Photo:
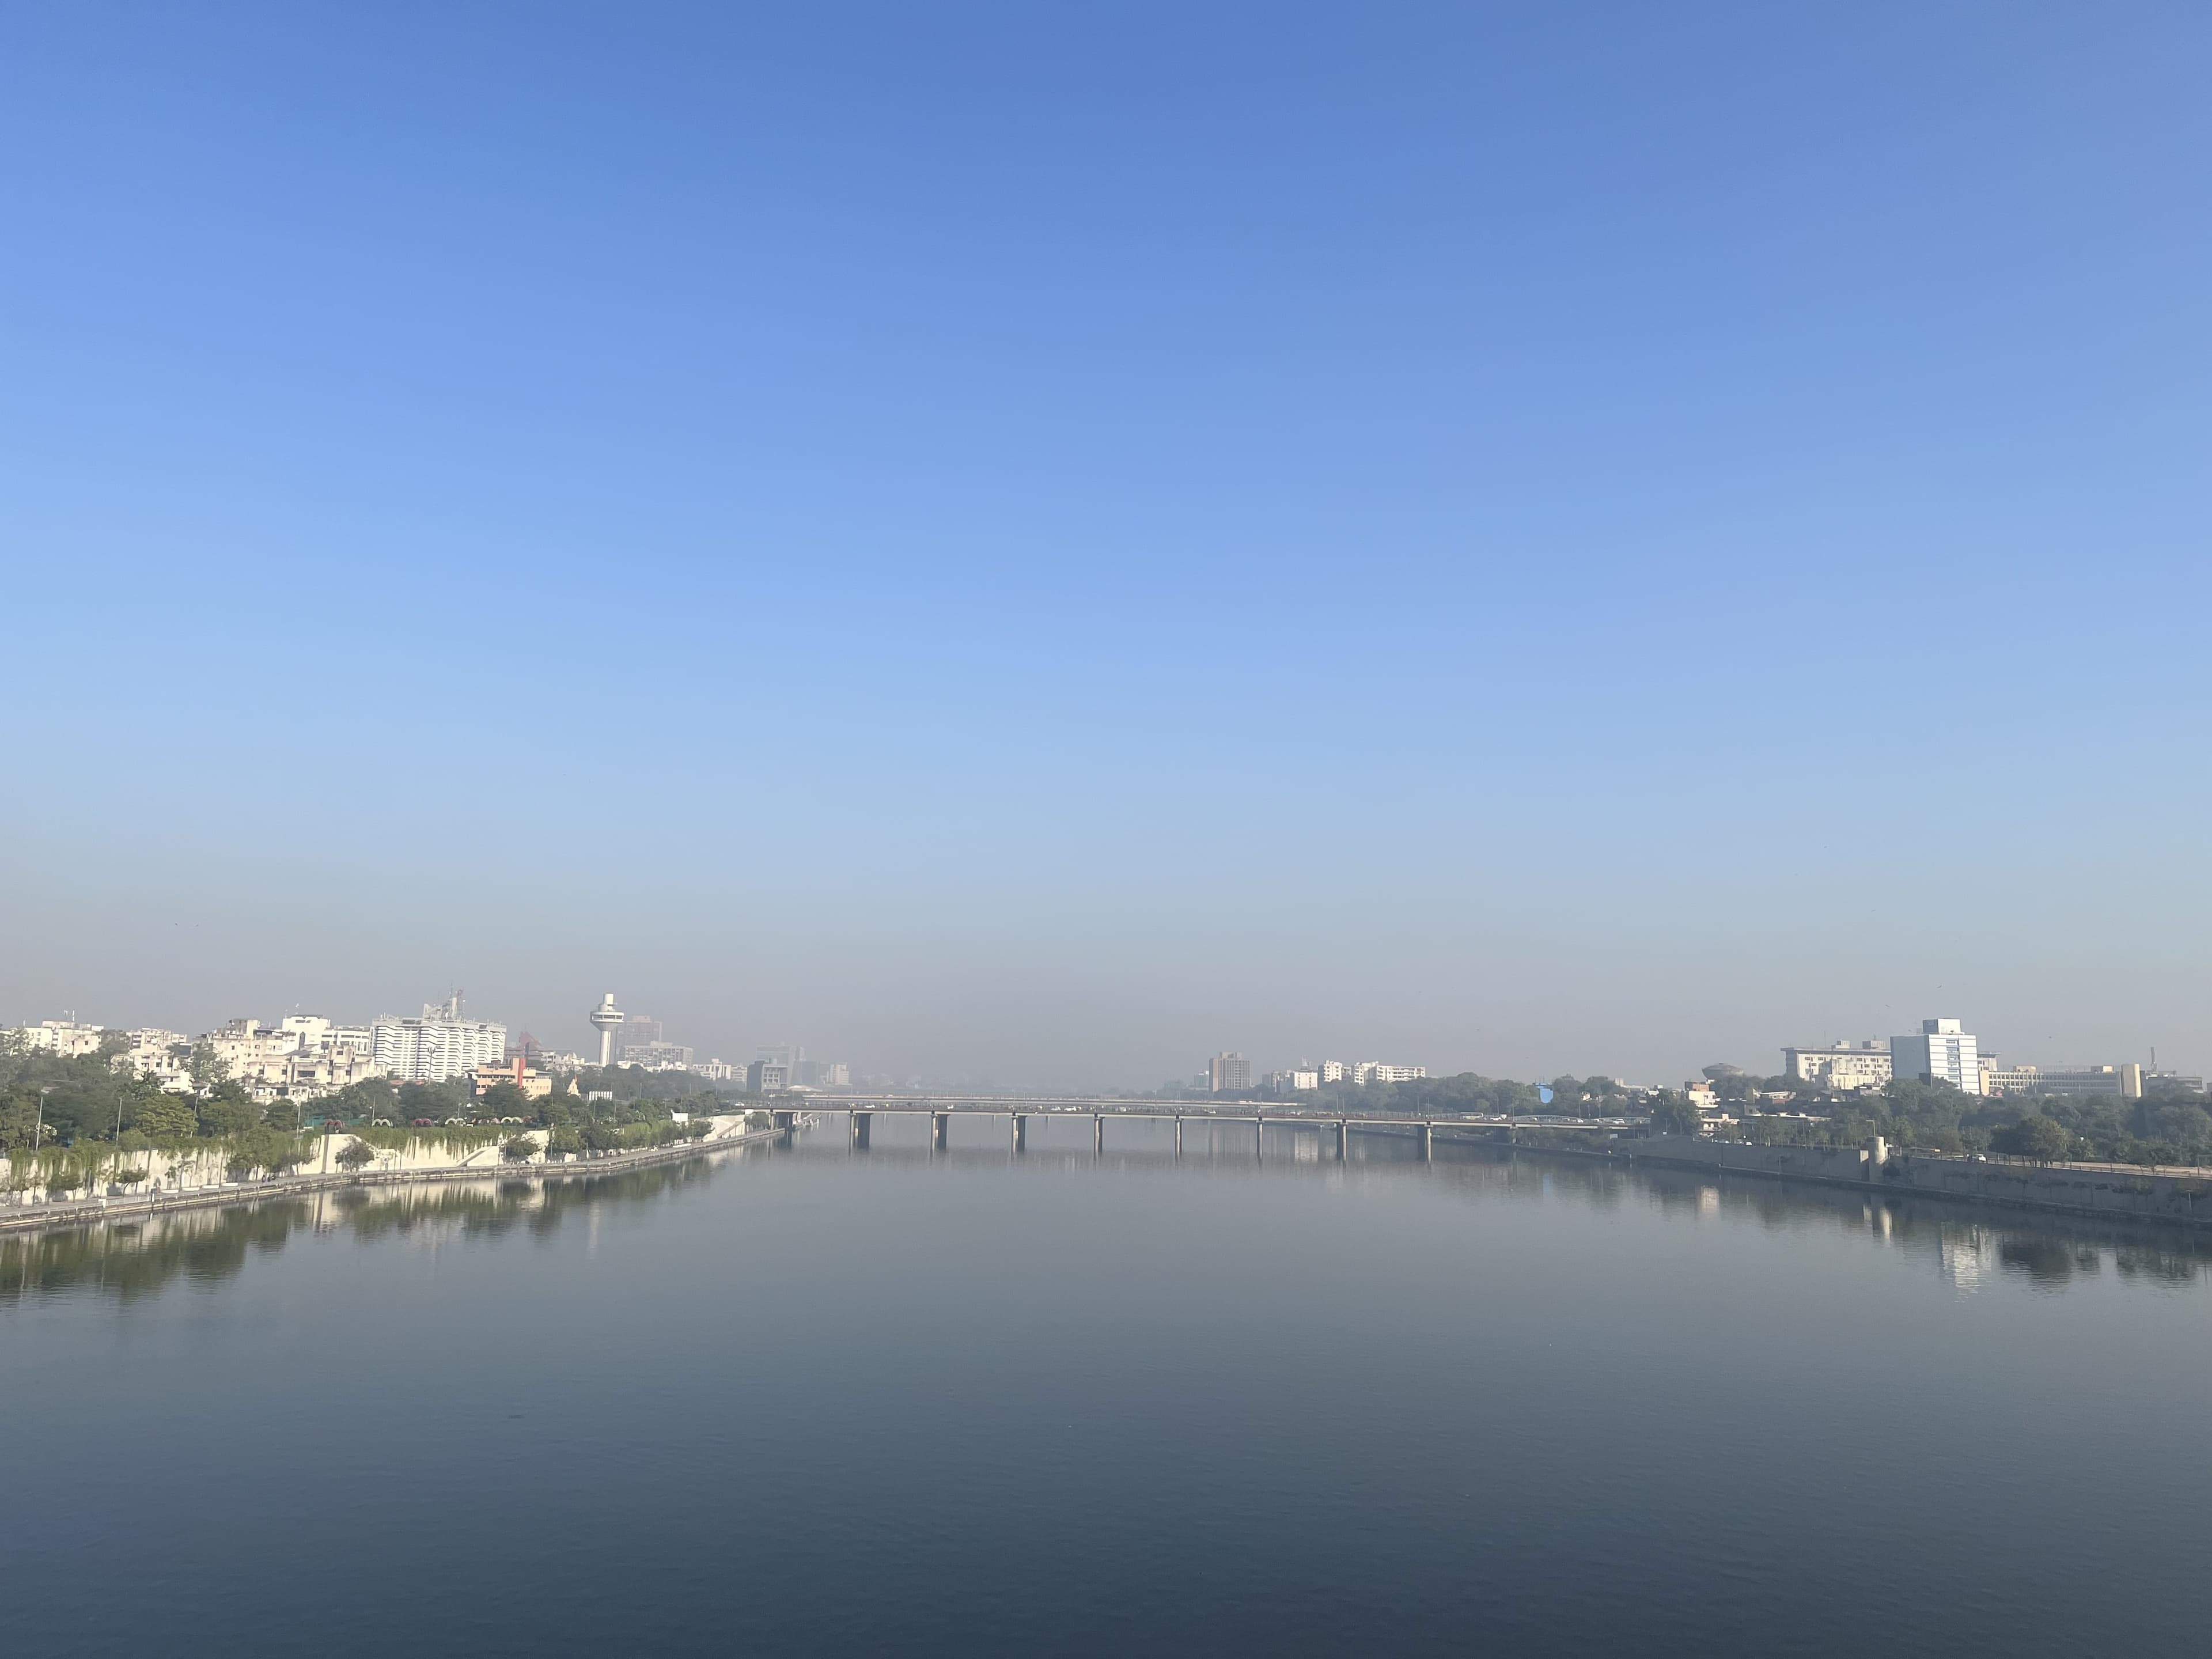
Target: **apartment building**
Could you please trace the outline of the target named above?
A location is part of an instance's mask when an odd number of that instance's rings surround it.
[[[455,1005],[450,1002],[442,1008],[427,1005],[420,1017],[382,1017],[371,1028],[373,1063],[376,1070],[404,1081],[434,1082],[459,1077],[479,1066],[496,1064],[505,1058],[507,1028],[501,1023],[463,1019],[448,1012]]]

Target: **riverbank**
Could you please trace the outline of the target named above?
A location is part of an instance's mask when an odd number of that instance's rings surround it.
[[[1708,1141],[1696,1137],[1661,1135],[1592,1147],[1517,1146],[1516,1150],[1634,1166],[1641,1164],[1840,1188],[1887,1196],[1925,1197],[2104,1220],[2124,1219],[2212,1230],[2212,1170],[2137,1169],[2125,1165],[2049,1164],[1892,1150],[1879,1141],[1858,1147],[1779,1146]]]
[[[778,1128],[744,1129],[741,1118],[733,1130],[665,1146],[580,1157],[557,1163],[538,1159],[516,1164],[465,1164],[285,1176],[242,1182],[222,1182],[179,1191],[68,1200],[0,1209],[0,1235],[81,1224],[87,1222],[155,1216],[185,1209],[225,1206],[345,1188],[403,1186],[436,1182],[501,1180],[535,1182],[587,1178],[710,1155],[773,1141],[789,1132]]]

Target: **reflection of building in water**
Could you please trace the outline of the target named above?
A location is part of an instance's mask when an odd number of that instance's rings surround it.
[[[1719,1213],[1721,1206],[1721,1194],[1717,1186],[1700,1186],[1698,1195],[1698,1211],[1700,1216],[1715,1216]]]
[[[707,1159],[576,1178],[528,1181],[488,1174],[482,1179],[374,1188],[345,1188],[219,1206],[190,1207],[138,1218],[123,1226],[70,1224],[0,1236],[0,1301],[73,1294],[82,1285],[122,1297],[149,1292],[188,1273],[198,1284],[234,1276],[280,1247],[293,1231],[349,1228],[366,1239],[411,1240],[429,1249],[524,1225],[541,1234],[580,1207],[593,1218],[611,1202],[641,1201],[712,1179],[716,1172]]]
[[[1962,1292],[1972,1293],[1978,1289],[1986,1272],[1995,1269],[1998,1255],[1998,1241],[1995,1233],[1978,1225],[1960,1224],[1944,1225],[1939,1241],[1939,1269],[1944,1279]]]

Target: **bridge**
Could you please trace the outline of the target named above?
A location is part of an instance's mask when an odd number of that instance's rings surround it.
[[[1106,1151],[1105,1123],[1111,1119],[1173,1122],[1175,1156],[1182,1156],[1185,1123],[1251,1125],[1255,1160],[1263,1158],[1267,1127],[1319,1129],[1330,1135],[1335,1161],[1346,1161],[1352,1132],[1417,1135],[1421,1161],[1431,1161],[1438,1130],[1511,1130],[1521,1127],[1617,1132],[1644,1121],[1503,1115],[1464,1115],[1415,1118],[1364,1117],[1309,1110],[1242,1111],[1167,1106],[1118,1099],[879,1097],[836,1103],[811,1102],[803,1107],[772,1109],[775,1127],[787,1132],[801,1126],[801,1121],[842,1114],[848,1118],[848,1142],[855,1151],[869,1149],[873,1121],[878,1115],[926,1115],[930,1121],[930,1152],[949,1151],[952,1119],[1006,1120],[1009,1150],[1015,1154],[1026,1153],[1031,1118],[1091,1118],[1094,1155]]]

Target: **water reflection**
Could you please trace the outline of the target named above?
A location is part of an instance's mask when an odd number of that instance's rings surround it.
[[[1771,1231],[1839,1231],[1917,1256],[1962,1295],[2006,1278],[2051,1292],[2111,1268],[2124,1280],[2172,1288],[2197,1285],[2212,1253],[2212,1238],[2188,1230],[2071,1220],[1911,1197],[1751,1180],[1719,1182],[1698,1172],[1620,1165],[1439,1139],[1432,1164],[1392,1156],[1337,1164],[1319,1152],[1242,1166],[1273,1179],[1414,1182],[1471,1203],[1566,1204],[1605,1212],[1635,1203],[1686,1224],[1747,1224]],[[579,1214],[595,1230],[603,1205],[651,1202],[713,1182],[728,1160],[701,1159],[562,1182],[491,1177],[477,1182],[355,1188],[0,1237],[0,1304],[88,1289],[129,1301],[179,1280],[209,1285],[235,1276],[256,1253],[278,1250],[295,1232],[349,1231],[364,1238],[404,1235],[430,1239],[550,1235]],[[1160,1161],[1155,1155],[1067,1152],[1032,1158],[1027,1168],[1115,1170]],[[885,1149],[859,1152],[802,1136],[803,1152],[884,1160]],[[889,1160],[921,1167],[933,1159],[920,1147]],[[947,1161],[973,1164],[990,1156],[972,1154]],[[739,1158],[774,1155],[755,1147]]]
[[[517,1231],[548,1237],[574,1215],[593,1215],[602,1204],[646,1202],[707,1183],[727,1159],[692,1159],[596,1176],[542,1182],[513,1178],[398,1187],[350,1188],[306,1196],[205,1208],[0,1237],[0,1305],[33,1297],[92,1289],[127,1301],[160,1291],[175,1280],[209,1285],[235,1276],[255,1254],[278,1250],[295,1232],[348,1231],[365,1238],[413,1234],[430,1238],[496,1237]]]
[[[1471,1148],[1447,1150],[1439,1143],[1436,1176],[1488,1196],[1540,1201],[1571,1201],[1603,1209],[1637,1200],[1681,1219],[1747,1221],[1772,1231],[1829,1230],[1859,1235],[1923,1259],[1961,1293],[1971,1293],[2002,1274],[2039,1289],[2057,1290],[2111,1267],[2124,1279],[2171,1288],[2197,1284],[2212,1255],[2212,1237],[2194,1230],[2126,1223],[2102,1223],[1914,1197],[1750,1179],[1731,1182],[1694,1172]]]

